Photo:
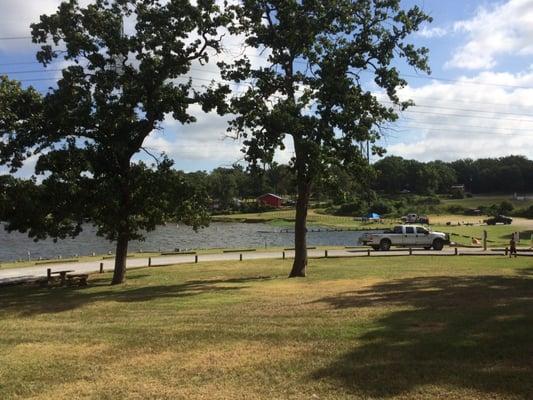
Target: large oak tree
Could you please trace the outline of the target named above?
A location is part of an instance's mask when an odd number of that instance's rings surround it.
[[[397,59],[423,71],[428,71],[426,48],[417,48],[405,41],[423,22],[431,20],[417,7],[407,10],[401,9],[400,0],[241,0],[233,7],[235,21],[232,27],[234,32],[245,35],[247,45],[267,55],[265,66],[254,67],[247,57],[225,67],[224,78],[249,85],[248,89],[233,99],[232,108],[237,117],[231,121],[229,130],[234,134],[245,138],[246,159],[253,164],[271,161],[276,150],[284,148],[284,139],[288,136],[292,138],[295,153],[292,162],[297,182],[298,197],[296,206],[295,239],[296,255],[290,277],[305,276],[307,263],[306,222],[310,196],[313,184],[334,166],[355,170],[367,161],[359,143],[369,141],[374,145],[380,136],[380,126],[397,118],[397,110],[407,107],[409,103],[400,101],[396,90],[406,84],[399,74]],[[391,103],[380,102],[375,92],[379,89]],[[372,148],[375,153],[383,153],[375,144]]]
[[[216,108],[222,113],[225,88],[212,87],[199,91],[188,77],[193,63],[204,64],[209,61],[208,52],[220,52],[220,37],[218,30],[227,21],[214,0],[96,0],[84,8],[74,0],[62,2],[55,14],[41,16],[40,21],[32,25],[33,42],[42,44],[36,58],[45,66],[60,60],[66,64],[56,85],[43,95],[3,78],[0,85],[2,107],[0,111],[1,161],[16,171],[29,156],[38,155],[36,171],[44,176],[41,185],[12,184],[7,193],[23,193],[25,185],[31,187],[26,192],[39,202],[28,214],[23,207],[9,209],[5,216],[11,221],[10,229],[26,230],[34,237],[77,235],[87,218],[98,227],[98,233],[117,243],[113,285],[124,281],[128,242],[170,218],[182,219],[195,226],[205,223],[204,197],[171,170],[171,162],[164,158],[151,167],[134,161],[136,155],[144,149],[143,143],[168,115],[185,125],[196,121],[189,108],[197,103],[206,111]],[[132,25],[133,29],[122,28]]]

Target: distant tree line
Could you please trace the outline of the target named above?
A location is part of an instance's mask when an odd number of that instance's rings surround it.
[[[498,158],[470,159],[463,159],[451,162],[433,161],[424,163],[414,160],[409,160],[394,156],[389,156],[373,164],[378,176],[374,185],[375,190],[390,194],[398,193],[405,191],[423,195],[436,194],[449,194],[453,185],[464,185],[465,192],[475,194],[508,193],[533,193],[533,161],[523,156],[510,156]]]
[[[514,156],[473,160],[463,159],[451,162],[436,161],[422,162],[389,155],[362,171],[358,170],[332,169],[320,179],[313,189],[311,197],[315,202],[326,202],[338,205],[360,202],[373,203],[386,214],[387,207],[378,207],[380,193],[386,196],[405,193],[427,196],[437,194],[462,195],[452,190],[454,186],[464,185],[465,194],[533,193],[533,161],[523,156]],[[200,171],[187,174],[203,185],[210,198],[218,204],[220,209],[234,209],[236,199],[252,199],[269,192],[291,199],[297,195],[296,180],[293,172],[288,165],[273,163],[263,168],[249,170],[240,165],[217,168],[210,172]],[[361,182],[361,176],[367,176],[366,182]]]

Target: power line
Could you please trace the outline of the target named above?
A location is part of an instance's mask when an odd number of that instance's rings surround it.
[[[512,130],[512,128],[510,132],[496,132],[492,129],[496,128],[488,128],[483,131],[467,129],[462,130],[461,127],[457,127],[450,129],[445,128],[440,125],[434,126],[417,125],[413,124],[396,126],[403,130],[415,130],[432,131],[436,131],[448,133],[455,133],[465,135],[475,134],[484,135],[489,135],[487,136],[496,135],[505,136],[509,135],[518,136],[524,136],[528,135],[533,134],[533,129],[525,130],[521,133],[516,132],[516,130]],[[394,131],[393,127],[389,128]]]
[[[459,124],[455,122],[451,122],[448,124],[443,124],[439,123],[439,126],[449,126],[452,128],[457,128],[468,129],[472,128],[481,129],[489,129],[487,130],[494,129],[502,130],[521,131],[531,131],[533,128],[509,128],[492,126],[485,126],[465,124]],[[419,120],[407,117],[402,117],[402,122],[404,120],[411,125],[412,124],[422,124],[425,122],[419,122]]]
[[[416,104],[412,108],[418,108],[416,107],[422,108],[435,109],[450,110],[455,111],[472,112],[481,113],[498,114],[505,115],[524,116],[533,118],[533,114],[528,114],[516,113],[500,111],[491,111],[481,110],[469,109],[459,108],[440,106],[435,106]],[[383,103],[396,104],[390,101],[382,101]]]
[[[434,76],[429,76],[410,74],[403,74],[403,73],[399,76],[410,78],[451,82],[468,85],[473,85],[488,86],[508,88],[523,89],[533,89],[533,86],[510,85],[485,82],[470,81],[466,81],[458,79],[446,78]],[[23,62],[19,63],[6,63],[0,64],[0,66],[17,65],[25,65],[40,64],[37,62],[32,63],[28,62]],[[3,37],[5,38],[0,38],[0,40],[14,40],[28,38],[32,37],[11,37],[13,38]],[[258,55],[250,54],[246,54],[242,56],[256,58],[267,59],[265,57]],[[308,65],[305,61],[294,61],[295,64],[302,65]],[[203,71],[208,72],[218,73],[218,71],[201,70]],[[500,103],[491,103],[497,105],[504,105]],[[239,47],[236,45],[227,45],[233,47]]]
[[[533,118],[533,114],[525,114],[505,112],[468,109],[438,106],[422,105],[418,105],[415,107],[437,110],[441,110],[462,111],[462,114],[448,113],[441,113],[418,111],[415,109],[408,109],[401,112],[406,113],[410,113],[432,115],[436,116],[451,117],[465,118],[484,119],[501,120],[503,119],[485,115],[469,115],[463,113],[476,113],[496,115],[512,115],[529,117]],[[237,83],[232,81],[224,80],[210,79],[191,76],[181,76],[176,78],[186,80],[190,79],[198,81],[213,82],[217,83],[254,85],[249,81],[244,81]],[[22,82],[31,82],[50,81],[57,80],[57,78],[34,78],[19,80]],[[53,72],[63,71],[62,69],[51,69],[43,71],[20,71],[17,73]],[[509,118],[505,117],[503,120],[520,122],[533,123],[533,120],[529,120]],[[195,70],[204,72],[204,71],[195,67]],[[395,104],[389,101],[382,101],[391,104]],[[14,72],[3,72],[6,73],[16,73]]]
[[[428,76],[409,74],[400,74],[400,76],[405,77],[420,79],[433,80],[440,81],[451,82],[470,85],[478,85],[487,86],[502,87],[522,89],[533,89],[533,87],[529,86],[511,85],[492,83],[485,82],[467,81],[456,79]]]
[[[409,113],[429,115],[435,116],[452,117],[464,118],[479,119],[501,120],[502,121],[511,121],[518,122],[533,123],[533,119],[531,120],[517,119],[507,118],[503,118],[484,116],[480,116],[460,114],[454,114],[450,113],[446,114],[440,113],[429,112],[410,110],[406,110],[402,113]]]
[[[456,103],[473,104],[488,105],[512,107],[533,109],[533,105],[530,106],[517,104],[488,102],[483,101],[465,100],[456,99],[444,100],[442,98],[432,97],[427,97],[423,96],[419,99],[423,101],[425,100],[429,100],[440,103],[449,104],[458,104]],[[382,93],[377,93],[375,97],[381,97],[385,99],[384,101],[388,101],[388,97]],[[415,105],[417,105],[417,97],[414,97],[410,99],[404,99],[400,101],[409,101],[411,100],[415,102]]]
[[[31,62],[20,62],[4,63],[0,63],[0,66],[7,66],[24,65],[33,65],[40,64],[39,62],[35,61]]]
[[[0,37],[0,40],[17,40],[32,39],[32,37],[30,36],[14,36],[12,37]]]
[[[469,136],[482,136],[486,137],[491,135],[503,137],[511,136],[514,137],[525,137],[529,135],[533,134],[533,130],[529,133],[521,133],[523,134],[515,133],[492,133],[472,131],[458,131],[448,130],[436,128],[414,128],[422,130],[426,132],[444,133],[451,134],[458,134],[463,135],[463,139],[468,139]],[[404,129],[401,131],[394,131],[397,132],[408,133],[412,133],[414,129]]]
[[[43,69],[41,70],[33,70],[13,71],[2,71],[1,70],[0,75],[13,74],[23,74],[36,73],[40,73],[59,72],[64,70],[62,69]]]

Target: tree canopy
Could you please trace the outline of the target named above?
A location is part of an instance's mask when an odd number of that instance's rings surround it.
[[[57,85],[42,95],[31,88],[25,90],[17,83],[3,77],[0,83],[1,105],[0,112],[0,161],[15,170],[32,155],[38,157],[36,171],[43,179],[37,194],[39,213],[30,220],[21,220],[22,213],[14,210],[6,216],[12,229],[27,230],[33,237],[76,235],[81,228],[81,223],[87,219],[98,227],[98,233],[118,243],[113,283],[121,283],[124,278],[128,241],[170,218],[182,218],[196,226],[206,223],[204,208],[206,196],[200,194],[171,170],[172,162],[162,156],[153,166],[135,161],[135,157],[144,150],[143,143],[168,115],[183,124],[196,122],[189,108],[198,103],[206,112],[215,108],[224,113],[224,97],[228,91],[227,87],[194,88],[188,74],[193,63],[206,64],[209,60],[208,51],[220,52],[219,27],[225,25],[227,19],[214,0],[191,1],[185,0],[96,0],[84,8],[74,0],[62,2],[55,14],[41,16],[40,21],[32,25],[33,42],[42,44],[36,58],[45,66],[61,58],[66,64]],[[123,29],[128,23],[135,26],[130,30]]]
[[[314,183],[334,167],[350,170],[359,168],[367,162],[359,144],[368,141],[373,143],[372,152],[380,154],[384,151],[375,144],[380,135],[379,126],[397,118],[396,110],[405,108],[411,103],[399,101],[397,89],[405,85],[396,66],[396,59],[404,59],[408,65],[427,72],[427,48],[417,48],[404,40],[424,22],[431,20],[417,6],[407,11],[400,8],[400,0],[336,0],[314,1],[282,0],[243,0],[232,8],[235,15],[232,32],[245,35],[246,44],[267,54],[267,62],[261,66],[254,66],[246,56],[231,65],[225,65],[224,78],[245,83],[250,87],[232,101],[232,110],[237,116],[232,120],[229,130],[237,136],[245,138],[246,158],[252,165],[262,162],[270,162],[277,150],[285,148],[287,138],[292,140],[294,147],[293,168],[296,176],[298,195],[295,229],[295,241],[296,255],[290,276],[304,276],[307,262],[306,239],[306,223],[309,198]],[[369,87],[371,82],[381,88],[384,98],[379,98]],[[397,107],[381,102],[385,98]]]

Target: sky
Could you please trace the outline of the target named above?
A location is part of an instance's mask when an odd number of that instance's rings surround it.
[[[430,64],[432,72],[429,76],[398,63],[408,86],[400,91],[401,99],[413,99],[416,105],[401,114],[400,120],[385,129],[380,144],[386,148],[388,154],[425,161],[438,159],[448,161],[463,158],[498,157],[517,153],[533,159],[533,23],[533,0],[484,1],[478,0],[403,0],[404,8],[417,5],[433,18],[433,23],[424,25],[420,31],[411,37],[413,44],[430,48]],[[208,170],[221,166],[229,166],[242,159],[242,142],[226,137],[227,118],[211,114],[204,114],[197,108],[192,110],[199,122],[185,127],[169,118],[145,140],[144,146],[156,152],[166,152],[175,162],[176,168],[187,171]],[[53,12],[61,0],[0,0],[0,73],[22,81],[25,86],[32,85],[43,92],[53,83],[59,72],[44,72],[42,67],[35,63],[35,47],[29,39],[29,24],[38,20],[39,15]],[[193,79],[203,83],[217,78],[216,68],[209,66],[192,72]],[[229,61],[239,53],[239,38],[231,38],[222,57]],[[287,162],[292,155],[292,143],[287,139],[286,150],[277,154],[277,162]],[[31,174],[35,157],[18,174],[25,176]],[[260,64],[262,59],[256,56],[251,59]]]

